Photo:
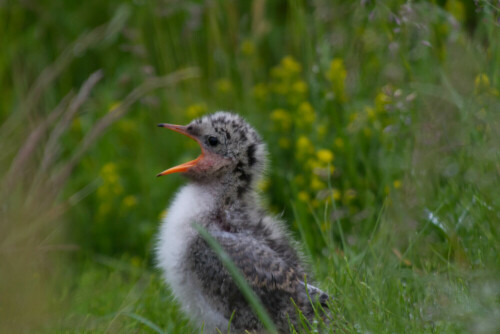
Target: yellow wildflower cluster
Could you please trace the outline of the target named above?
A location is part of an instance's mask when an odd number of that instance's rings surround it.
[[[291,128],[292,122],[292,118],[290,114],[290,113],[283,109],[276,109],[271,112],[270,117],[273,122],[273,123],[278,130],[285,131],[285,132],[290,130]]]
[[[267,84],[261,83],[255,86],[253,92],[256,100],[263,102],[271,95],[273,104],[280,106],[270,112],[270,118],[276,131],[281,135],[278,141],[279,146],[286,149],[292,148],[295,159],[304,172],[294,178],[294,182],[302,189],[298,194],[300,200],[311,204],[316,208],[323,201],[339,200],[342,196],[339,189],[330,189],[329,182],[334,171],[334,154],[331,148],[316,149],[311,138],[323,140],[328,134],[328,124],[317,124],[317,114],[315,109],[308,99],[308,87],[302,76],[302,66],[292,56],[287,56],[270,71],[271,81]],[[342,59],[336,58],[331,63],[330,70],[326,75],[339,102],[346,100],[345,87],[346,71]],[[336,141],[337,146],[343,148],[343,142],[340,138]],[[294,136],[297,140],[291,140]]]
[[[334,169],[333,164],[334,156],[333,152],[327,149],[320,149],[315,152],[315,155],[309,158],[305,166],[316,174],[321,176],[326,179],[329,174],[333,173]]]
[[[271,119],[275,124],[275,128],[285,131],[290,131],[293,124],[298,128],[308,128],[316,121],[316,113],[311,103],[307,100],[308,88],[307,84],[302,78],[302,67],[292,56],[285,56],[279,64],[271,69],[271,82],[268,84],[260,83],[253,87],[253,91],[255,98],[260,101],[264,101],[270,93],[274,100],[280,102],[282,108],[274,110],[271,114]]]
[[[308,91],[307,83],[301,78],[302,67],[292,56],[285,56],[280,63],[271,70],[271,81],[268,88],[274,93],[285,98],[289,105],[295,107],[302,101],[304,101]]]
[[[106,164],[101,168],[100,172],[100,176],[102,180],[102,184],[97,191],[97,195],[100,203],[97,214],[98,218],[102,218],[108,214],[112,208],[111,202],[112,203],[114,199],[123,193],[123,187],[118,176],[116,164],[110,162]]]
[[[121,179],[118,173],[118,169],[116,163],[109,162],[102,167],[99,174],[103,182],[97,190],[97,194],[99,205],[97,215],[98,220],[103,221],[110,214],[112,214],[112,210],[123,211],[127,211],[137,206],[138,200],[136,196],[132,195],[128,195],[124,196],[124,190]]]
[[[334,167],[333,163],[334,159],[334,153],[328,149],[321,149],[315,150],[310,140],[304,136],[298,138],[296,154],[297,158],[303,165],[306,172],[308,172],[301,176],[301,179],[295,180],[309,186],[309,192],[303,191],[298,198],[305,202],[309,202],[310,198],[315,198],[311,202],[314,207],[319,206],[320,202],[319,200],[327,201],[331,201],[331,199],[339,196],[338,190],[329,189],[329,184],[330,178],[334,171]]]
[[[100,198],[104,198],[110,196],[115,196],[119,195],[123,192],[123,188],[120,182],[117,172],[116,173],[117,168],[115,164],[110,162],[106,164],[101,168],[100,175],[102,179],[103,183],[98,189],[97,193]]]
[[[382,87],[375,97],[373,106],[367,105],[361,110],[357,110],[352,112],[349,117],[349,122],[347,126],[348,132],[352,134],[361,133],[366,137],[370,137],[374,135],[381,137],[384,133],[384,130],[390,129],[394,124],[401,123],[401,114],[407,111],[409,107],[408,104],[412,102],[416,96],[415,92],[404,96],[401,89],[396,89],[389,85]]]
[[[296,157],[298,160],[302,160],[306,158],[310,155],[314,153],[314,147],[312,143],[309,138],[303,135],[302,135],[297,139],[296,146]]]
[[[483,73],[479,73],[476,77],[474,81],[475,90],[474,91],[476,95],[486,95],[499,96],[499,92],[495,89],[496,88],[491,86],[490,80],[487,74]]]
[[[375,100],[375,111],[378,112],[385,112],[386,110],[386,106],[390,104],[391,102],[391,97],[386,93],[386,89],[383,89],[376,95]]]
[[[313,124],[316,118],[316,114],[312,106],[309,102],[306,101],[301,103],[300,104],[297,111],[297,116],[298,126],[301,127],[309,126],[309,125]]]

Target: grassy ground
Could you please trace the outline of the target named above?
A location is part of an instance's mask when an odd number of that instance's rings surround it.
[[[333,321],[328,325],[319,320],[318,326],[345,332],[496,333],[500,331],[500,9],[496,1],[334,1],[181,1],[124,1],[120,3],[91,0],[84,2],[0,1],[0,97],[0,182],[0,332],[193,332],[154,268],[152,258],[155,233],[167,203],[184,180],[175,175],[156,180],[155,174],[198,154],[192,142],[154,127],[159,122],[182,123],[214,110],[233,110],[245,116],[263,134],[271,153],[269,174],[259,186],[272,213],[283,215],[310,260],[316,281],[332,295]]]

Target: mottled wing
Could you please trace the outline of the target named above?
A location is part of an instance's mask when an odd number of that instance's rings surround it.
[[[329,296],[324,292],[311,284],[307,284],[307,294],[305,287],[304,278],[300,272],[282,259],[279,254],[269,247],[261,242],[249,236],[223,232],[212,234],[238,267],[243,274],[248,283],[255,289],[259,289],[269,291],[282,291],[290,293],[297,303],[303,302],[307,303],[307,299],[318,300],[322,306],[327,307],[327,303]]]
[[[245,234],[216,231],[211,231],[211,234],[225,251],[239,269],[248,283],[258,295],[275,296],[283,296],[288,302],[290,297],[300,304],[308,304],[309,297],[313,300],[318,300],[323,306],[327,306],[328,295],[318,288],[307,283],[307,294],[302,271],[286,262],[278,253],[261,241]],[[228,285],[237,289],[235,285],[229,283],[232,279],[227,271],[223,266],[218,257],[201,237],[191,246],[191,254],[195,272],[201,275],[206,288],[213,293],[231,294],[224,289]],[[289,297],[284,297],[286,293]]]
[[[299,274],[296,269],[288,264],[273,250],[262,242],[244,234],[239,234],[223,232],[211,233],[217,241],[228,254],[236,265],[240,270],[247,281],[254,290],[264,289],[268,291],[279,290],[291,293],[296,292],[296,287],[300,280]]]

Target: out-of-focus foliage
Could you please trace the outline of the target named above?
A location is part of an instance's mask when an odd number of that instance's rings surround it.
[[[0,254],[8,266],[0,269],[0,295],[17,306],[4,315],[31,328],[41,323],[48,311],[36,313],[36,317],[16,317],[29,302],[30,289],[21,297],[5,293],[23,276],[23,286],[43,286],[50,291],[46,273],[63,271],[58,261],[47,265],[48,250],[72,251],[63,265],[73,264],[62,293],[45,304],[69,303],[71,312],[61,327],[116,331],[124,330],[177,331],[188,328],[165,291],[155,296],[162,284],[150,271],[156,231],[168,202],[184,180],[176,175],[156,179],[156,173],[198,155],[196,143],[154,127],[158,122],[183,123],[215,110],[232,110],[245,116],[262,134],[270,149],[270,170],[259,186],[273,214],[281,214],[302,244],[320,281],[336,297],[332,305],[340,320],[334,325],[346,331],[439,332],[469,331],[487,333],[498,332],[500,253],[500,81],[500,4],[495,0],[390,1],[167,1],[8,1],[0,2],[0,131],[2,192]],[[35,266],[29,260],[35,252],[41,259]],[[31,252],[13,256],[26,245]],[[12,269],[15,275],[10,279],[1,278]],[[49,310],[43,302],[33,308]],[[40,278],[27,279],[27,271]],[[37,299],[51,299],[42,293]],[[3,311],[0,296],[0,324]]]

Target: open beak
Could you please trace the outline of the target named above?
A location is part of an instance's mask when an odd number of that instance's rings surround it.
[[[198,142],[198,143],[202,149],[202,153],[196,159],[168,169],[158,174],[157,173],[157,177],[169,174],[180,172],[187,172],[190,168],[194,166],[203,158],[204,154],[202,146],[197,138],[191,135],[187,131],[187,126],[169,124],[165,123],[161,123],[157,126],[169,129],[182,134],[193,139]]]

